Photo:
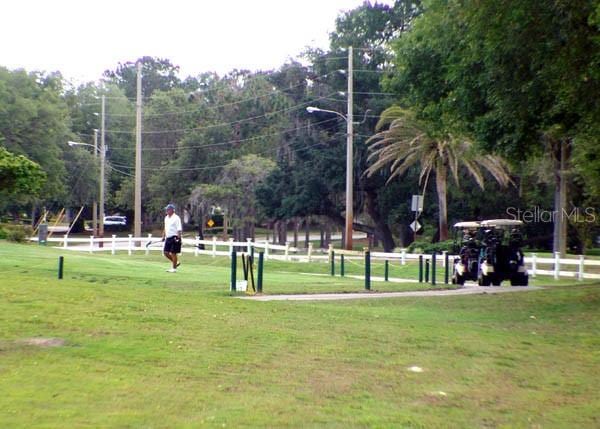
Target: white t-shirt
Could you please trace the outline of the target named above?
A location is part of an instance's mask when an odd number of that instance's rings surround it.
[[[165,216],[165,222],[164,220],[165,225],[164,232],[165,230],[165,235],[168,239],[168,237],[177,236],[182,229],[181,219],[177,214],[173,213],[173,215],[169,216]]]

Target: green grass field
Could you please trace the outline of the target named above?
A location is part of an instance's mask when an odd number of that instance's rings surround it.
[[[178,274],[166,274],[167,262],[158,255],[92,255],[0,241],[0,428],[61,427],[391,427],[429,428],[434,427],[600,427],[600,283],[535,279],[545,289],[518,293],[440,297],[314,302],[249,302],[229,296],[229,259],[186,256]],[[265,293],[363,290],[363,280],[303,274],[328,274],[328,264],[296,264],[267,261],[265,276]],[[376,282],[373,290],[407,290],[427,287],[412,283],[388,284]],[[65,279],[57,280],[57,256],[65,255]],[[32,339],[57,339],[57,347],[32,346]],[[392,268],[398,277],[415,274],[414,266]],[[420,373],[407,370],[415,365],[423,369]]]

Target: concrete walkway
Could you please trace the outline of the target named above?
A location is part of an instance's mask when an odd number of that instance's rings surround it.
[[[241,296],[236,298],[257,301],[322,301],[341,300],[362,299],[385,298],[412,297],[449,296],[483,294],[489,294],[515,292],[520,292],[543,289],[539,287],[534,286],[520,287],[503,286],[497,287],[492,286],[487,287],[469,284],[459,289],[400,292],[371,292],[349,293],[306,294],[282,295],[265,295]]]

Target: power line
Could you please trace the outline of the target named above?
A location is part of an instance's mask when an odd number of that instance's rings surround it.
[[[281,113],[297,110],[307,106],[317,101],[324,99],[329,96],[336,94],[334,93],[321,97],[289,107],[279,110],[247,118],[225,123],[214,124],[201,127],[197,127],[182,129],[176,129],[153,131],[146,131],[141,133],[143,134],[150,135],[172,133],[179,132],[187,132],[204,130],[219,127],[232,125],[268,117]],[[106,132],[116,134],[133,134],[135,131],[106,130]]]
[[[258,140],[274,136],[297,131],[303,129],[310,128],[315,125],[323,124],[329,122],[338,121],[337,117],[332,118],[316,122],[312,122],[306,125],[298,127],[285,129],[275,132],[247,138],[243,139],[236,139],[227,141],[196,146],[166,147],[158,147],[142,148],[143,151],[175,150],[189,150],[220,146],[245,142],[254,140]],[[111,146],[111,150],[118,149],[125,149],[133,151],[134,147],[124,146]]]

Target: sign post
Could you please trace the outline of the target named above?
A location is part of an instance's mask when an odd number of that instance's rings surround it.
[[[414,222],[409,225],[413,231],[413,241],[416,241],[416,233],[422,228],[418,221],[418,217],[423,210],[423,206],[424,196],[422,195],[413,195],[411,203],[411,211],[415,212],[415,218]]]

